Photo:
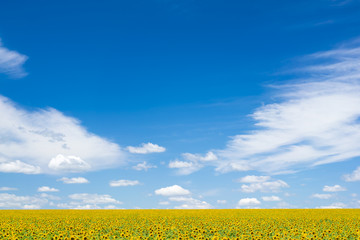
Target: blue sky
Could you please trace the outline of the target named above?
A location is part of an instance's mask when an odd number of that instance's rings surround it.
[[[131,1],[14,1],[0,3],[0,209],[105,208],[360,208],[360,125],[359,121],[360,111],[360,2],[356,0],[254,1],[137,0]]]

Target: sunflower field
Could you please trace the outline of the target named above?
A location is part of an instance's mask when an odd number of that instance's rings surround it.
[[[318,209],[304,210],[279,210],[259,209],[257,210],[4,210],[0,211],[0,239],[138,239],[360,239],[360,209],[344,209],[322,210]]]

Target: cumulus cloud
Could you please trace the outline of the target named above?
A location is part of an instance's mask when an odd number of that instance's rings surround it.
[[[63,156],[62,154],[58,154],[57,156],[51,159],[48,165],[49,168],[57,171],[74,172],[80,172],[88,170],[92,167],[91,166],[79,157],[73,156]]]
[[[85,178],[81,177],[77,177],[71,178],[64,177],[60,179],[57,180],[60,181],[61,181],[66,184],[82,184],[89,183],[89,181]]]
[[[225,149],[213,150],[218,159],[206,165],[214,165],[217,171],[221,172],[238,171],[258,171],[273,175],[278,174],[291,173],[320,165],[343,161],[360,156],[360,149],[357,144],[360,140],[360,47],[346,46],[338,49],[314,54],[304,57],[307,66],[297,69],[297,73],[300,77],[286,84],[274,86],[273,102],[262,106],[255,110],[250,116],[255,122],[252,130],[232,137]]]
[[[2,73],[6,74],[11,77],[18,78],[23,77],[27,75],[23,68],[23,65],[28,58],[28,57],[15,51],[10,50],[3,46],[2,40],[0,38],[0,73]]]
[[[13,194],[4,193],[0,193],[0,208],[7,209],[38,209],[47,204],[48,200],[44,198],[39,197],[27,196],[20,196]]]
[[[182,186],[177,185],[173,185],[168,187],[162,188],[155,190],[155,194],[157,195],[168,196],[168,197],[172,196],[176,196],[189,195],[190,193],[190,191],[181,187]]]
[[[77,119],[67,116],[56,110],[51,108],[35,110],[26,110],[16,105],[7,98],[0,96],[0,110],[1,114],[0,123],[0,171],[7,172],[30,173],[47,173],[51,174],[65,172],[72,172],[98,170],[118,166],[124,163],[125,159],[125,154],[118,145],[87,131],[80,123]]]
[[[165,152],[166,150],[167,149],[163,147],[156,144],[154,144],[149,142],[147,143],[142,143],[140,147],[138,147],[128,146],[127,149],[130,153],[142,154],[157,153]]]
[[[241,182],[246,182],[251,184],[244,184],[240,187],[242,192],[250,193],[258,191],[263,192],[277,192],[281,191],[282,188],[286,188],[290,186],[285,182],[281,180],[271,180],[270,182],[270,177],[264,176],[247,176],[240,179],[238,180]]]
[[[157,168],[157,166],[149,164],[145,161],[141,163],[140,163],[135,166],[131,167],[134,169],[138,171],[143,171],[141,170],[147,171],[149,169],[153,168]]]
[[[277,196],[263,196],[262,199],[264,201],[281,201],[281,198]]]
[[[329,199],[333,197],[333,195],[331,194],[314,194],[310,197],[321,199]]]
[[[358,168],[354,170],[351,174],[347,174],[343,176],[344,180],[348,182],[360,181],[360,165]]]
[[[254,198],[242,198],[244,199],[240,199],[237,205],[239,207],[237,208],[248,207],[255,207],[261,204],[261,203],[258,199]]]
[[[139,185],[141,183],[137,180],[115,180],[117,181],[112,181],[108,184],[112,187],[116,187],[131,186]]]
[[[226,204],[228,202],[225,200],[217,200],[217,203],[220,204]]]
[[[57,192],[60,190],[46,186],[41,186],[43,187],[39,187],[37,191],[40,192]]]
[[[346,191],[346,188],[343,187],[339,185],[329,186],[325,185],[327,186],[324,186],[323,191],[328,192],[333,192]]]

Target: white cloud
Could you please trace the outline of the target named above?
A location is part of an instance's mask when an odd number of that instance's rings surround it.
[[[339,185],[329,186],[325,185],[327,186],[324,186],[323,191],[328,192],[333,192],[346,191],[346,188],[343,187]]]
[[[177,196],[179,197],[170,197],[169,200],[171,201],[182,202],[182,204],[178,206],[175,206],[175,209],[209,209],[213,206],[205,201],[198,200],[191,197]]]
[[[161,201],[160,200],[159,205],[168,205],[171,204],[167,201]]]
[[[321,206],[317,208],[326,209],[339,209],[344,208],[347,206],[343,203],[339,202],[338,203],[334,203],[330,205],[325,206]]]
[[[281,198],[277,196],[263,196],[262,199],[264,201],[281,201]]]
[[[250,115],[255,122],[253,130],[247,133],[235,136],[227,143],[227,147],[222,150],[212,150],[220,160],[209,163],[209,165],[215,165],[217,171],[221,172],[254,170],[270,174],[290,173],[320,165],[343,161],[360,156],[360,149],[358,145],[360,137],[360,47],[352,47],[314,54],[305,58],[313,65],[305,67],[300,70],[303,78],[288,84],[274,87],[277,91],[273,99],[277,102],[264,105],[257,109]]]
[[[41,186],[43,187],[39,187],[37,191],[40,192],[57,192],[60,190],[46,186]]]
[[[238,207],[251,207],[260,205],[261,203],[258,199],[254,198],[242,198],[244,199],[240,199],[238,203]]]
[[[67,116],[56,110],[51,108],[35,110],[26,110],[21,108],[13,103],[7,98],[0,96],[0,110],[1,114],[0,123],[0,150],[1,154],[0,165],[0,171],[28,173],[51,173],[80,171],[97,170],[118,166],[124,163],[125,159],[125,154],[118,145],[87,131],[80,123],[77,119]]]
[[[35,174],[37,174],[41,173],[41,170],[39,166],[34,166],[23,162],[18,160],[14,160],[16,161],[12,161],[0,162],[0,172],[13,173]],[[0,144],[1,146],[1,142]]]
[[[157,153],[165,152],[166,150],[167,149],[163,147],[156,144],[154,144],[149,142],[147,143],[142,143],[140,147],[138,147],[128,146],[127,149],[130,153],[142,154]]]
[[[102,209],[102,207],[95,204],[84,204],[77,202],[72,202],[68,203],[60,203],[56,205],[58,208],[63,209],[70,209],[85,210]]]
[[[152,168],[156,168],[158,167],[150,164],[149,164],[145,161],[141,163],[140,163],[135,166],[131,167],[134,169],[138,171],[143,171],[141,170],[147,171],[147,170]]]
[[[271,177],[269,176],[260,176],[248,175],[250,176],[246,176],[242,178],[238,179],[238,182],[247,183],[258,183],[265,182],[269,180],[270,180]]]
[[[314,194],[310,197],[321,199],[329,199],[333,197],[333,195],[331,194]]]
[[[217,156],[212,152],[210,151],[204,156],[202,156],[199,154],[184,153],[182,154],[184,158],[184,159],[195,162],[197,161],[208,162],[214,161],[218,160]]]
[[[80,201],[80,205],[83,204],[95,205],[108,204],[121,204],[123,203],[115,199],[109,195],[105,194],[106,195],[93,194],[83,193],[79,193],[77,194],[73,194],[69,195],[69,197],[70,199]],[[79,204],[75,202],[69,204],[71,205],[75,205],[79,206]]]
[[[25,62],[28,58],[28,57],[15,51],[10,50],[4,47],[0,38],[0,73],[4,73],[12,77],[18,78],[26,76],[27,74],[22,67]]]
[[[108,206],[104,206],[103,209],[123,209],[119,207],[114,205],[106,205]]]
[[[170,162],[169,167],[172,168],[179,168],[178,173],[182,175],[187,175],[199,170],[205,166],[204,164],[214,164],[218,159],[218,157],[211,151],[210,151],[203,156],[199,154],[195,154],[187,153],[182,154],[183,158],[188,161],[186,162],[177,161],[173,162]],[[183,163],[182,165],[181,167],[181,163]]]
[[[48,165],[49,168],[53,170],[59,171],[72,172],[80,172],[88,170],[92,167],[91,166],[79,157],[73,156],[63,156],[62,154],[58,154],[57,156],[51,159]]]
[[[32,204],[25,204],[23,207],[23,209],[27,209],[30,210],[35,209],[39,209],[42,207],[40,205]]]
[[[189,195],[190,193],[190,191],[181,187],[182,186],[177,185],[173,185],[168,187],[162,188],[155,190],[155,194],[157,195],[168,196],[168,197],[172,196],[176,196]]]
[[[161,202],[162,205],[169,205],[170,203],[169,201],[174,202],[181,202],[181,205],[176,206],[173,208],[178,209],[206,209],[213,208],[212,205],[204,201],[188,196],[192,193],[189,190],[185,189],[180,186],[176,185],[175,185],[155,190],[155,194],[164,196],[168,197],[168,201]]]
[[[281,191],[282,188],[286,188],[290,186],[285,182],[281,180],[274,180],[276,181],[258,182],[252,183],[248,185],[244,184],[241,187],[241,191],[243,192],[250,193],[258,191],[265,192],[277,192]]]
[[[0,191],[14,191],[19,190],[17,188],[5,187],[0,187]]]
[[[48,203],[48,200],[43,198],[28,196],[19,196],[12,194],[4,193],[0,193],[0,208],[9,209],[32,209],[36,208],[36,209],[41,207]]]
[[[177,173],[180,175],[187,175],[197,171],[203,167],[203,165],[202,165],[197,162],[191,162],[175,160],[174,161],[170,161],[168,167],[173,169],[177,169]]]
[[[62,199],[60,197],[52,195],[46,193],[42,193],[41,192],[40,197],[51,200],[55,200],[56,201]]]
[[[168,166],[169,168],[178,169],[177,172],[180,175],[186,175],[190,174],[199,170],[205,166],[204,164],[213,164],[213,162],[217,161],[218,157],[211,151],[204,155],[187,153],[183,153],[182,156],[183,157],[185,161],[176,160],[172,161],[170,161]]]
[[[81,177],[77,177],[71,178],[64,177],[60,179],[57,180],[60,181],[61,181],[66,184],[82,184],[89,183],[89,181],[85,178]]]
[[[345,181],[349,182],[360,181],[360,165],[358,168],[354,170],[351,174],[347,174],[343,176]]]
[[[220,204],[226,204],[228,202],[225,200],[217,200],[217,203]]]
[[[193,167],[194,164],[191,162],[187,162],[175,160],[176,161],[171,161],[169,164],[169,168],[189,168]]]
[[[135,180],[115,180],[117,181],[112,181],[108,184],[113,187],[132,186],[139,185],[140,183],[139,181]]]

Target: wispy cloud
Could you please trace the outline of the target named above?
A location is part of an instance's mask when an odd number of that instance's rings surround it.
[[[323,199],[329,199],[333,197],[335,195],[331,194],[314,194],[310,197],[314,198]]]
[[[349,47],[344,46],[341,48],[313,54],[303,58],[310,64],[300,69],[302,80],[294,80],[283,85],[273,86],[276,90],[273,99],[277,102],[264,105],[253,112],[250,116],[255,122],[252,130],[245,134],[233,136],[225,149],[212,151],[219,159],[209,163],[202,162],[201,166],[197,165],[197,170],[206,165],[212,165],[216,167],[216,171],[221,172],[254,170],[270,174],[290,173],[320,165],[343,161],[360,156],[360,149],[357,144],[360,140],[360,47],[353,46]]]
[[[0,38],[0,73],[3,73],[8,75],[8,76],[16,78],[20,78],[26,76],[27,74],[23,68],[23,64],[25,63],[28,58],[28,57],[15,51],[10,50],[3,46],[2,40]]]
[[[80,123],[77,119],[65,115],[57,110],[50,108],[31,111],[23,109],[4,97],[0,96],[0,110],[1,114],[0,123],[0,172],[8,172],[34,174],[41,173],[54,173],[88,171],[103,169],[121,165],[125,160],[125,154],[118,145],[87,131]]]
[[[19,190],[17,188],[7,187],[0,187],[0,191],[14,191]]]

